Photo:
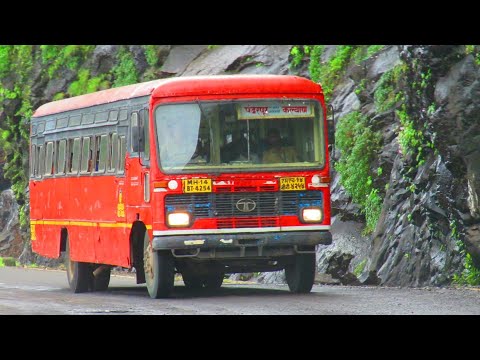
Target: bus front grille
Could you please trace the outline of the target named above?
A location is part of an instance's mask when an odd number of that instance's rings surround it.
[[[318,206],[322,206],[322,191],[294,191],[290,192],[247,192],[196,194],[166,195],[165,200],[165,212],[180,211],[188,211],[192,213],[195,219],[206,218],[212,218],[217,219],[217,228],[238,228],[261,227],[274,227],[279,226],[279,216],[290,215],[298,215],[300,209],[305,207]]]

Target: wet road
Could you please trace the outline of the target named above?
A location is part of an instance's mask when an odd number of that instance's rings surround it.
[[[0,267],[0,315],[13,314],[192,314],[221,314],[225,315],[252,314],[388,314],[480,314],[480,288],[460,289],[447,288],[411,289],[368,287],[323,286],[315,285],[312,293],[303,295],[290,294],[286,286],[246,284],[237,285],[227,284],[216,292],[191,292],[186,290],[181,281],[176,284],[173,296],[168,299],[155,300],[150,298],[144,285],[136,285],[133,276],[113,276],[108,291],[77,294],[70,293],[65,271]]]

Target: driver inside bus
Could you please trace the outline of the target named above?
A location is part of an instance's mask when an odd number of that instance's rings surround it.
[[[284,145],[278,129],[273,128],[269,130],[266,140],[268,148],[263,154],[263,158],[262,159],[263,163],[282,163],[297,162],[299,161],[294,147]]]

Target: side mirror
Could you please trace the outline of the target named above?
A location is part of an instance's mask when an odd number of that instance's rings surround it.
[[[144,151],[144,133],[142,125],[139,120],[138,112],[133,112],[131,116],[131,136],[132,148],[133,152],[140,152]]]
[[[334,106],[330,104],[327,108],[328,109],[327,114],[328,137],[329,143],[329,148],[333,157],[334,152],[335,148],[335,112],[333,107]]]

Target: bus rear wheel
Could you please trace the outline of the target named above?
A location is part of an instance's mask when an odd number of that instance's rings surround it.
[[[222,286],[225,274],[225,270],[224,267],[218,264],[211,264],[208,268],[208,269],[207,273],[203,279],[203,283],[205,288],[210,290],[214,290],[218,289]]]
[[[182,274],[182,278],[186,288],[193,290],[197,290],[202,288],[203,287],[203,283],[202,278],[194,274],[189,271],[184,271],[180,274]]]
[[[225,274],[222,272],[214,272],[209,274],[208,274],[203,283],[206,289],[213,290],[219,289],[222,286]]]
[[[175,277],[174,258],[170,252],[154,251],[147,231],[145,231],[144,240],[144,266],[146,283],[149,294],[151,298],[164,298],[169,297],[173,290],[174,286],[174,275]]]
[[[89,291],[92,274],[91,268],[89,263],[82,262],[78,262],[71,260],[70,255],[70,247],[68,237],[66,243],[65,262],[65,266],[67,270],[67,277],[70,288],[74,293],[80,293]]]
[[[97,267],[97,268],[93,273],[93,290],[96,291],[106,291],[108,288],[110,280],[111,272],[111,267],[105,265],[101,265]],[[99,273],[95,275],[95,273],[98,269]],[[100,267],[104,267],[101,270]]]
[[[312,254],[300,254],[296,255],[293,263],[286,266],[285,269],[285,274],[287,282],[289,288],[292,293],[309,293],[313,286],[315,277],[316,267],[316,258],[314,253]]]

